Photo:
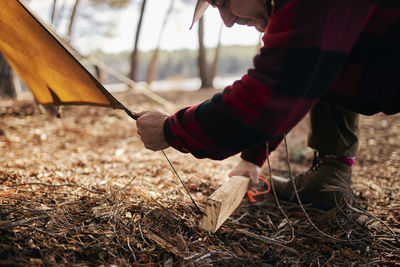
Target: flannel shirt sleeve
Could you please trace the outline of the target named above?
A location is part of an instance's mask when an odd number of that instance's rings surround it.
[[[284,135],[290,131],[324,95],[345,61],[348,54],[374,10],[373,0],[292,0],[272,15],[263,38],[264,46],[254,60],[254,68],[233,84],[203,103],[183,109],[168,117],[164,126],[165,138],[170,145],[181,152],[189,152],[199,158],[222,159],[243,151],[242,158],[262,166],[266,158],[265,144],[270,142],[270,151],[277,146]]]

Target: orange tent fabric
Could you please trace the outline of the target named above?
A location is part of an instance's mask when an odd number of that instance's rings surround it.
[[[17,0],[0,0],[0,51],[11,66],[19,75],[32,92],[37,102],[41,104],[70,105],[93,105],[124,109],[127,109],[107,91],[77,60],[51,33],[24,5]]]

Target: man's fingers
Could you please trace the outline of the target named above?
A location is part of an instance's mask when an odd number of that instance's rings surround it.
[[[139,118],[145,114],[149,112],[150,111],[143,111],[141,112],[133,114]]]
[[[145,148],[153,151],[156,151],[164,149],[168,147],[168,145],[166,145],[163,143],[144,143]]]
[[[249,188],[252,189],[256,187],[258,185],[259,181],[259,180],[257,176],[253,176],[251,177],[250,178],[251,182],[250,183]]]
[[[259,181],[258,176],[248,172],[234,171],[233,171],[227,175],[230,177],[235,176],[242,176],[247,177],[251,180],[250,181],[249,189],[252,189],[256,187],[259,183]]]
[[[257,184],[259,183],[259,178],[257,174],[251,174],[250,178],[251,178],[252,183]]]
[[[238,170],[235,170],[231,171],[228,175],[229,177],[238,176],[244,176],[250,178],[249,175],[249,173],[244,171]]]

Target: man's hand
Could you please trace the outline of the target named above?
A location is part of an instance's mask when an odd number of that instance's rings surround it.
[[[236,176],[243,176],[248,177],[251,179],[250,188],[249,186],[250,189],[256,186],[259,182],[259,178],[260,167],[250,162],[241,159],[239,163],[235,166],[229,174],[229,177]]]
[[[143,143],[146,148],[154,151],[161,150],[169,147],[169,145],[166,141],[164,135],[163,128],[164,130],[164,123],[169,114],[158,111],[145,111],[140,113],[134,114],[138,116],[138,118],[136,122],[137,130],[138,135],[140,136]]]

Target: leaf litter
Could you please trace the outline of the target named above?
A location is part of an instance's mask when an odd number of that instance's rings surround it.
[[[144,149],[136,133],[135,123],[120,111],[88,107],[65,107],[59,119],[46,114],[30,100],[0,106],[0,150],[3,160],[0,165],[0,265],[11,266],[31,265],[118,266],[258,266],[293,265],[332,266],[399,266],[400,258],[400,188],[399,184],[400,146],[400,116],[388,116],[361,117],[361,147],[353,173],[353,186],[359,202],[351,201],[327,213],[304,205],[304,210],[297,205],[277,200],[272,195],[260,196],[255,204],[251,204],[245,198],[240,206],[214,235],[199,228],[200,216],[161,153],[155,153]],[[219,162],[196,159],[168,148],[166,152],[195,200],[203,209],[207,198],[223,183],[238,157]],[[307,122],[301,122],[288,137],[289,158],[295,174],[311,166],[312,152],[306,148]],[[163,95],[182,106],[195,103],[207,97],[216,91],[206,90],[197,92],[170,92]],[[137,111],[158,107],[138,94],[130,92],[117,95]],[[288,176],[285,149],[282,145],[271,157],[272,173],[284,176]],[[267,165],[261,173],[268,178],[269,169]]]

